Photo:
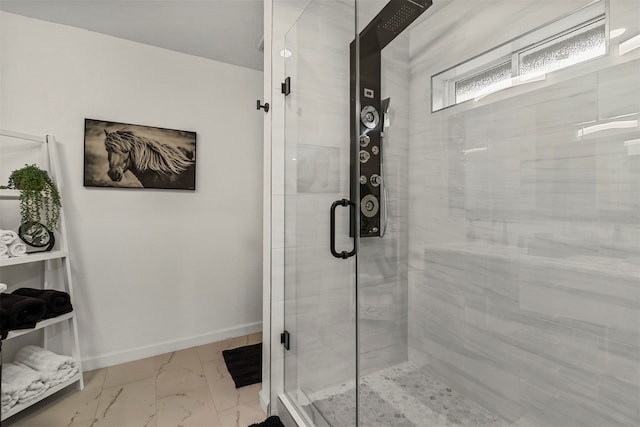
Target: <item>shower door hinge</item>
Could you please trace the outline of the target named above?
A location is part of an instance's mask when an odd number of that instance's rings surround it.
[[[290,94],[291,92],[291,78],[289,77],[287,77],[284,82],[285,83],[281,83],[281,92],[286,96]]]
[[[283,345],[286,350],[289,350],[290,348],[290,336],[289,332],[285,330],[285,331],[281,333],[280,337],[280,341]]]

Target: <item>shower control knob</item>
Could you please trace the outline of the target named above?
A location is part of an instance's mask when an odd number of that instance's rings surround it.
[[[379,203],[377,198],[373,194],[368,194],[362,198],[361,203],[361,211],[364,216],[368,218],[372,218],[378,213],[379,209]]]
[[[378,125],[379,121],[379,114],[376,108],[370,105],[367,105],[361,110],[360,117],[362,123],[366,128],[370,129],[374,129]]]
[[[363,147],[367,147],[370,142],[371,139],[369,135],[364,135],[360,137],[360,145]]]
[[[379,154],[379,150],[378,146],[373,146],[371,149],[372,154],[377,155]]]
[[[367,152],[363,150],[361,150],[360,153],[360,160],[362,163],[366,163],[370,158],[370,154]]]
[[[379,175],[375,174],[373,174],[370,179],[370,182],[373,187],[377,187],[382,183],[382,179]]]
[[[365,184],[367,183],[367,177],[363,175],[361,175],[360,178],[360,184],[364,185]]]
[[[378,227],[373,227],[371,230],[372,233],[377,233],[379,231]]]

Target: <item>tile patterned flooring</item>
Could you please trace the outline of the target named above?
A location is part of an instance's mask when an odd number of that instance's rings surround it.
[[[264,420],[266,416],[259,403],[258,393],[262,385],[257,384],[236,389],[222,357],[223,350],[261,342],[262,333],[258,333],[122,364],[85,373],[85,389],[79,393],[72,387],[43,401],[2,423],[6,427],[244,427]]]
[[[360,414],[361,424],[368,427],[411,427],[422,426],[445,427],[508,427],[512,424],[493,414],[457,392],[431,375],[425,367],[418,367],[406,362],[366,375],[360,382]],[[332,425],[353,425],[355,418],[355,384],[350,382],[315,393],[310,397],[327,422]]]

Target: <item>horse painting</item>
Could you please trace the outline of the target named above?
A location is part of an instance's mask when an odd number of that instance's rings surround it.
[[[176,147],[137,135],[131,130],[120,130],[109,132],[104,128],[105,138],[104,143],[108,156],[109,168],[107,174],[113,182],[121,181],[126,171],[130,171],[139,181],[143,188],[195,189],[195,154],[182,147]]]

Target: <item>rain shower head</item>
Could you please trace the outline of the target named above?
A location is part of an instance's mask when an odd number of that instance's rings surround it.
[[[385,7],[380,14],[380,22],[379,27],[395,35],[399,34],[403,30],[420,14],[427,8],[427,1],[421,1],[404,0],[402,1],[391,1],[388,5],[392,7]]]
[[[360,34],[360,43],[361,49],[364,54],[372,53],[380,51],[413,22],[427,9],[432,5],[432,0],[391,0],[367,26]]]

